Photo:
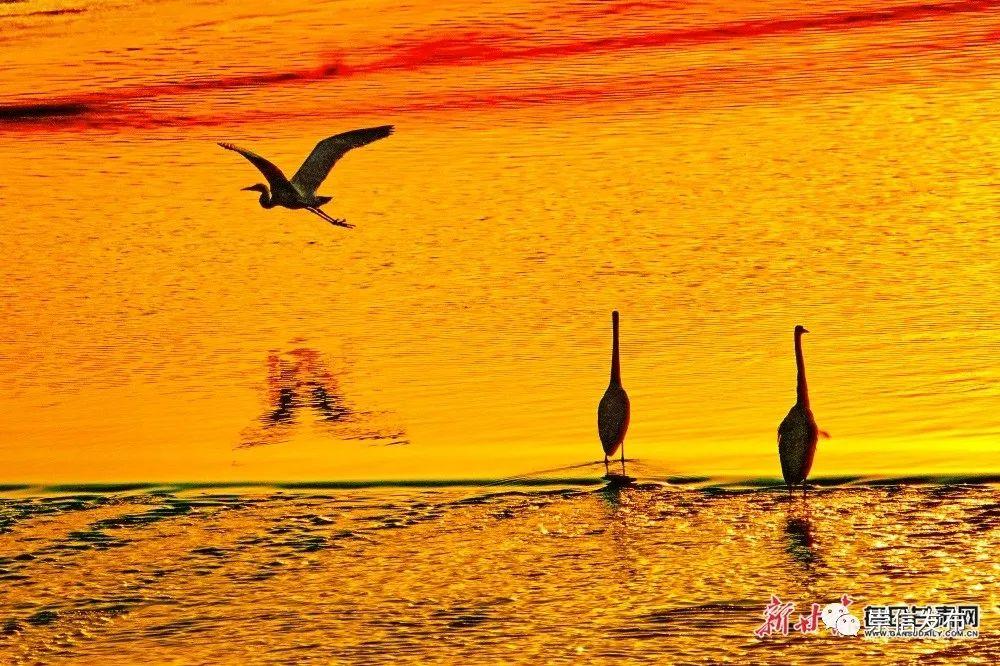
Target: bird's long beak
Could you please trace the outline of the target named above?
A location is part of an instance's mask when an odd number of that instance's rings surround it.
[[[254,191],[256,190],[256,186],[250,186],[242,188],[241,187],[241,191]]]
[[[803,333],[807,333],[811,332],[807,329],[804,328],[802,329]]]

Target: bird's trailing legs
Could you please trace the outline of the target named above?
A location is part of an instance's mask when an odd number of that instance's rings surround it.
[[[333,218],[317,208],[311,207],[306,207],[305,209],[315,214],[325,220],[336,226],[340,226],[346,228],[354,228],[354,225],[347,223],[346,220]]]

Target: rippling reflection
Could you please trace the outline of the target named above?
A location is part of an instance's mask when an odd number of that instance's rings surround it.
[[[532,663],[583,658],[688,662],[887,663],[955,663],[974,658],[989,664],[1000,658],[1000,575],[995,556],[1000,530],[1000,491],[994,486],[831,487],[815,492],[808,516],[785,508],[783,491],[707,490],[645,484],[615,489],[446,488],[431,490],[387,486],[382,489],[141,489],[123,493],[78,488],[62,494],[8,494],[0,499],[0,661],[19,665],[53,660],[113,664],[144,662],[286,663],[321,654],[326,660],[369,662],[373,660]],[[982,637],[965,641],[864,641],[817,636],[754,638],[753,632],[772,593],[803,608],[850,595],[856,604],[962,602],[982,605]]]
[[[350,408],[340,391],[335,377],[316,350],[300,347],[284,353],[272,352],[268,355],[266,389],[269,408],[258,419],[256,423],[243,431],[240,446],[244,448],[282,443],[294,436],[296,426],[302,422],[303,412],[311,412],[315,420],[329,436],[342,439],[369,440],[387,444],[408,444],[403,430],[381,430],[369,428],[372,413]]]
[[[814,546],[814,538],[811,518],[807,515],[790,516],[786,517],[785,532],[788,538],[787,551],[794,559],[803,565],[806,570],[810,569],[816,559],[816,552]]]

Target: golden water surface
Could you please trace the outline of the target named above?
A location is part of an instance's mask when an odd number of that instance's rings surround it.
[[[250,8],[241,2],[28,0],[0,5],[0,252],[0,480],[14,482],[492,477],[594,460],[599,455],[594,411],[608,379],[611,309],[622,311],[623,378],[634,408],[626,451],[673,474],[776,475],[775,428],[794,400],[793,325],[806,324],[805,350],[814,412],[834,439],[821,441],[815,473],[945,473],[1000,470],[998,193],[995,170],[1000,154],[1000,2],[923,3],[679,2],[291,2]],[[348,129],[390,123],[397,133],[345,157],[320,191],[336,196],[325,210],[358,226],[343,231],[301,211],[263,210],[243,187],[262,180],[251,165],[215,145],[229,140],[269,156],[290,173],[319,138]]]
[[[3,493],[0,504],[0,662],[16,664],[111,664],[569,663],[914,664],[996,664],[1000,658],[1000,541],[1000,490],[996,487],[889,484],[877,487],[846,485],[816,490],[806,503],[775,492],[709,486],[641,484],[630,488],[556,487],[139,489],[127,493],[75,487],[41,494],[36,490]],[[771,594],[796,605],[796,614],[851,596],[856,618],[867,604],[979,604],[982,614],[979,638],[910,640],[834,636],[823,626],[819,632],[754,637]]]
[[[1000,471],[1000,188],[1000,2],[970,0],[548,1],[468,1],[0,0],[0,664],[429,663],[999,663]],[[820,633],[756,639],[753,634],[772,593],[802,609],[852,596],[858,604],[980,604],[983,635],[969,640],[879,641]],[[320,137],[386,123],[397,133],[346,156],[319,192],[336,197],[325,210],[358,226],[344,231],[301,211],[264,210],[244,187],[263,180],[249,163],[215,144],[230,141],[268,156],[291,174]],[[808,502],[767,487],[778,474],[774,431],[795,397],[792,329],[803,323],[812,408],[832,439],[820,441]],[[622,377],[633,407],[626,448],[637,486],[605,488],[594,414],[608,380],[611,310],[622,312]]]

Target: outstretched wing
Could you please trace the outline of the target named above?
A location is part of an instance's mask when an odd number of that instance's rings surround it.
[[[350,150],[389,136],[394,130],[392,125],[354,130],[327,138],[319,142],[290,181],[295,188],[304,194],[313,194],[328,175],[334,164]]]
[[[272,191],[289,188],[289,182],[287,178],[279,168],[268,160],[250,151],[238,147],[229,143],[218,143],[220,147],[239,153],[254,165],[264,176],[268,182]]]

